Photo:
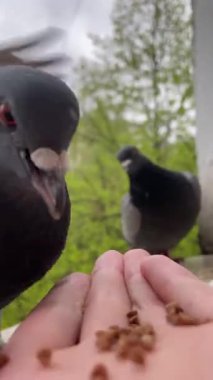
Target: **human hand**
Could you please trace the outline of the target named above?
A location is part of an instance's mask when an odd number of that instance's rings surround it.
[[[213,324],[209,323],[197,326],[177,327],[168,324],[165,317],[165,303],[176,301],[188,313],[201,321],[213,318],[213,290],[207,285],[198,280],[194,275],[165,257],[157,256],[150,256],[142,250],[130,251],[123,256],[112,251],[102,255],[97,261],[91,279],[87,275],[77,274],[71,275],[53,290],[50,294],[20,326],[5,348],[5,352],[10,358],[10,362],[2,369],[0,374],[2,380],[52,380],[59,379],[64,380],[73,379],[78,380],[89,379],[93,367],[98,363],[103,363],[109,371],[109,379],[142,379],[174,380],[179,379],[208,380],[212,379],[212,362]],[[156,347],[147,357],[144,366],[138,366],[129,361],[118,360],[113,353],[99,353],[96,348],[94,334],[97,329],[105,329],[112,325],[126,326],[126,314],[132,306],[137,309],[141,320],[151,322],[156,330],[157,338]],[[48,348],[52,349],[51,368],[43,368],[36,356],[38,351],[43,348]]]

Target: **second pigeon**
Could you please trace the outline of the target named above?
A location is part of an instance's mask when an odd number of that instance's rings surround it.
[[[147,250],[152,254],[168,254],[168,251],[179,243],[194,225],[200,209],[200,200],[201,196],[199,183],[196,177],[190,173],[178,172],[165,169],[153,163],[147,158],[139,152],[137,148],[132,146],[127,146],[118,153],[117,157],[121,164],[128,174],[130,185],[129,193],[124,196],[122,203],[122,228],[125,239],[134,247],[142,248]]]

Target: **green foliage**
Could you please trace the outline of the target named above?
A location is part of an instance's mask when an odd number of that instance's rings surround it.
[[[4,315],[4,325],[11,325],[22,319],[47,292],[58,279],[72,271],[90,271],[98,255],[107,250],[114,249],[124,252],[129,248],[121,235],[120,206],[122,196],[129,190],[127,178],[116,159],[116,153],[123,145],[134,144],[154,161],[171,169],[196,172],[196,160],[193,134],[194,128],[194,110],[192,77],[191,44],[192,33],[190,12],[184,0],[116,0],[112,16],[113,28],[111,37],[102,39],[97,36],[92,36],[95,49],[95,59],[91,61],[83,60],[78,72],[80,100],[82,117],[80,126],[71,147],[71,156],[74,170],[66,177],[72,202],[72,223],[64,253],[52,270],[40,281],[6,308]],[[197,225],[173,251],[174,256],[187,256],[199,253],[197,238]]]

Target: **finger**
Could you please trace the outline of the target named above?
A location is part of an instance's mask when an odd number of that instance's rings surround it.
[[[109,251],[101,256],[97,261],[92,275],[91,286],[86,307],[81,338],[84,339],[93,334],[96,330],[108,328],[111,325],[124,325],[126,322],[126,314],[130,308],[129,300],[123,276],[123,258],[121,254],[115,251]]]
[[[48,348],[52,349],[65,347],[74,344],[79,334],[83,313],[83,309],[86,297],[89,289],[90,279],[86,274],[74,273],[64,279],[56,285],[44,299],[19,327],[10,340],[8,344],[7,349],[11,351],[18,351],[15,353],[22,356],[24,355],[42,348]]]
[[[213,289],[207,284],[198,279],[195,275],[166,257],[162,256],[153,256],[144,261],[141,267],[142,273],[159,297],[166,303],[174,301],[178,303],[185,311],[202,322],[213,319]]]
[[[154,324],[165,324],[165,309],[163,305],[158,296],[147,281],[143,276],[141,272],[141,267],[144,261],[145,261],[149,258],[149,254],[145,251],[140,249],[136,249],[130,251],[125,254],[124,258],[125,278],[127,287],[132,305],[133,308],[138,310],[140,317],[142,321],[148,321]]]

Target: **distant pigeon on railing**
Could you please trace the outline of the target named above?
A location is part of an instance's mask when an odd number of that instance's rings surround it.
[[[153,163],[146,157],[138,151],[136,147],[127,146],[118,153],[118,159],[128,175],[130,183],[130,188],[129,193],[124,196],[122,204],[122,223],[124,238],[134,247],[144,248],[153,254],[168,254],[168,250],[176,246],[179,242],[189,231],[195,223],[200,209],[200,187],[197,178],[190,173],[178,172],[165,169]]]

